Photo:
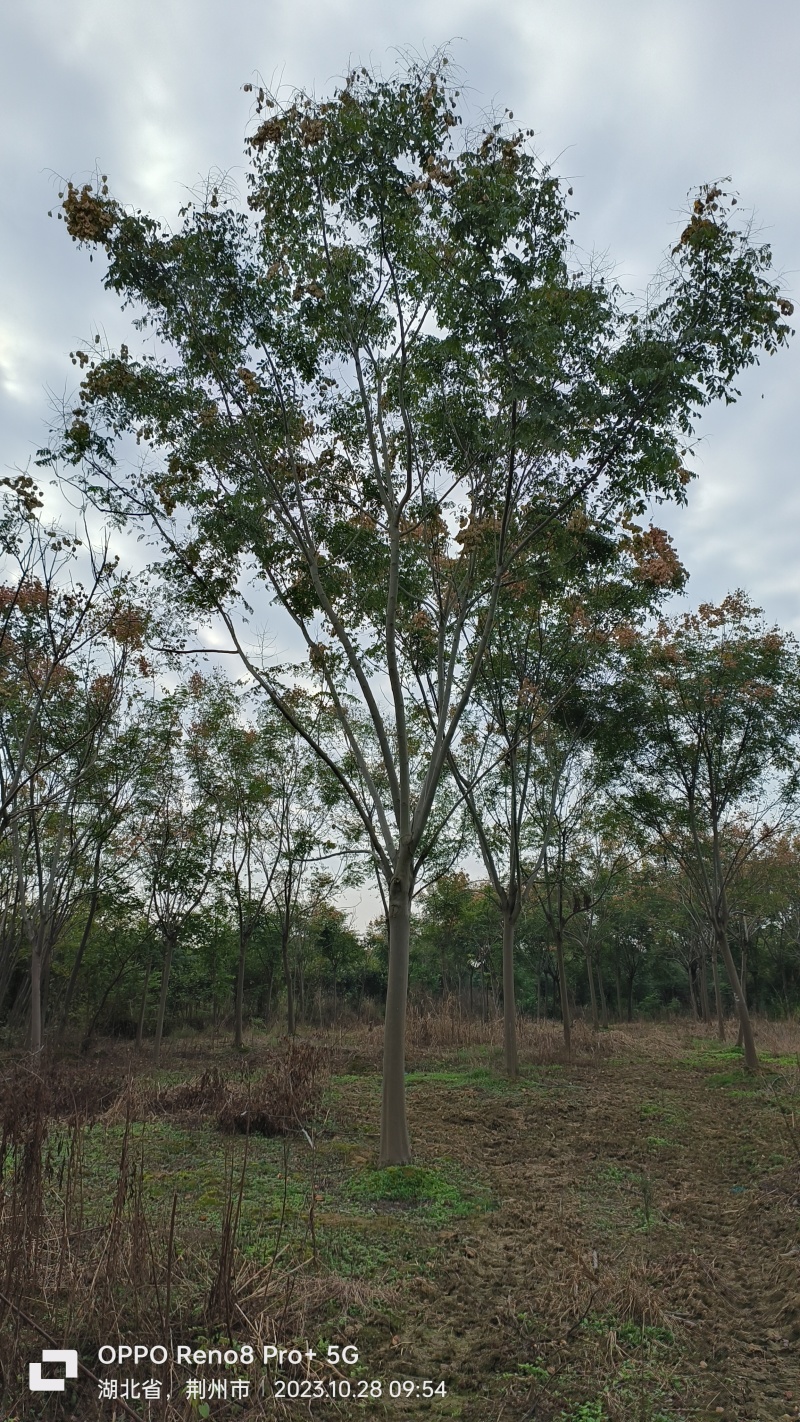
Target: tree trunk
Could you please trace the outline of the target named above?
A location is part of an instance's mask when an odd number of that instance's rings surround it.
[[[593,1029],[595,1032],[599,1031],[599,1018],[596,994],[595,992],[593,968],[590,945],[587,939],[584,945],[584,949],[591,1008]]]
[[[281,933],[281,952],[287,995],[287,1031],[289,1036],[294,1037],[296,1028],[295,1018],[293,981],[288,958],[289,920],[284,920]]]
[[[743,996],[740,980],[732,956],[724,923],[718,923],[715,927],[717,940],[734,997],[741,1028],[747,1069],[755,1072],[759,1070],[759,1064],[749,1012]]]
[[[615,978],[617,1005],[618,1020],[620,1023],[623,1019],[622,986],[621,971],[618,956],[615,960]]]
[[[609,1026],[609,1015],[601,962],[599,953],[598,952],[597,971],[597,979],[601,1010],[601,1021],[603,1029],[607,1030]]]
[[[571,1055],[571,1030],[569,996],[566,978],[565,964],[563,948],[563,939],[560,933],[556,933],[556,951],[559,985],[564,1042],[567,1053]]]
[[[160,1062],[160,1055],[164,1024],[170,974],[174,948],[174,940],[171,936],[166,939],[164,955],[154,1047],[154,1062],[157,1067]]]
[[[235,1012],[235,1049],[239,1051],[243,1050],[243,1000],[247,942],[246,934],[240,932],[239,955],[236,985]]]
[[[692,970],[692,963],[690,962],[687,969],[688,975],[689,997],[693,1020],[697,1021],[699,1017],[699,1012],[695,995],[694,986],[694,980]]]
[[[141,1051],[142,1045],[145,1015],[146,1011],[147,995],[151,970],[151,961],[149,958],[145,975],[140,1005],[137,1027],[135,1046],[137,1052]]]
[[[503,1001],[504,1023],[504,1068],[510,1079],[515,1080],[518,1075],[518,1057],[514,970],[515,917],[512,911],[506,910],[503,914]]]
[[[41,953],[34,944],[31,955],[31,971],[30,975],[31,995],[30,1018],[30,1033],[29,1044],[31,1053],[39,1053],[42,1048],[42,962]]]
[[[711,1020],[711,1012],[708,991],[707,964],[707,954],[704,936],[700,945],[700,996],[702,1019],[705,1024],[709,1024]]]
[[[725,1042],[725,1030],[724,1017],[718,970],[717,944],[715,939],[712,951],[712,971],[715,995],[715,999],[718,1035],[718,1040]]]
[[[402,1165],[410,1162],[411,1150],[407,1124],[405,1089],[405,1038],[410,942],[410,910],[413,885],[410,859],[402,850],[389,890],[389,936],[388,975],[385,1012],[383,1078],[380,1145],[380,1165]]]
[[[542,971],[541,956],[537,973],[537,995],[536,1016],[537,1026],[541,1019],[541,1001]]]
[[[747,941],[746,938],[742,946],[741,957],[740,979],[742,994],[742,999],[746,1006],[747,998],[746,988],[747,978]],[[743,1045],[743,1033],[741,1020],[740,1016],[737,1043],[737,1047],[741,1048]]]

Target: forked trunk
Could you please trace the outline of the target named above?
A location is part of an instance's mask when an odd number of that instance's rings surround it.
[[[503,995],[504,1027],[504,1068],[510,1079],[515,1080],[518,1075],[518,1057],[514,970],[515,915],[513,911],[505,910],[503,914]]]
[[[564,1041],[567,1053],[571,1055],[571,1030],[569,998],[566,975],[562,936],[559,932],[556,936],[556,949],[559,985]]]
[[[154,1062],[157,1067],[160,1062],[160,1054],[164,1025],[169,981],[174,947],[174,940],[171,936],[166,939],[162,973],[154,1048]]]
[[[741,959],[740,982],[742,993],[742,1000],[746,1007],[747,959],[747,948],[746,941],[741,950]],[[739,1029],[737,1041],[737,1047],[741,1048],[743,1045],[743,1035],[741,1017],[739,1023]]]
[[[730,949],[724,924],[718,923],[716,927],[717,941],[733,993],[739,1019],[747,1069],[755,1072],[759,1070],[759,1064],[749,1012],[742,991],[741,984]]]
[[[380,1149],[380,1165],[403,1165],[410,1162],[411,1152],[406,1113],[405,1080],[405,1037],[410,941],[410,909],[413,884],[409,860],[396,867],[389,891],[389,934],[388,977],[385,1012],[383,1078]]]

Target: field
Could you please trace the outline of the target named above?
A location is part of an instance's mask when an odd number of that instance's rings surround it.
[[[415,1165],[377,1172],[374,1147],[380,1098],[380,1032],[331,1033],[320,1048],[254,1037],[243,1059],[220,1040],[171,1038],[158,1074],[118,1044],[103,1045],[91,1060],[67,1056],[33,1073],[23,1054],[5,1057],[1,1089],[5,1116],[0,1317],[3,1422],[262,1417],[462,1418],[466,1422],[676,1422],[680,1419],[780,1420],[800,1417],[800,1028],[758,1023],[764,1069],[757,1079],[745,1075],[737,1050],[684,1024],[634,1025],[597,1036],[578,1028],[572,1061],[565,1060],[556,1027],[522,1026],[522,1078],[513,1086],[502,1077],[496,1029],[418,1016],[411,1023],[408,1092]],[[53,1346],[77,1348],[85,1371],[59,1395],[27,1391],[28,1362]],[[104,1365],[97,1350],[122,1343],[167,1346],[173,1360]],[[255,1360],[175,1362],[177,1348],[235,1350],[250,1344]],[[263,1367],[263,1347],[300,1349],[301,1364]]]

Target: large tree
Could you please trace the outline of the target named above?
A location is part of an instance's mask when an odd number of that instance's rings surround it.
[[[404,1045],[411,897],[430,844],[436,794],[480,665],[501,587],[528,544],[577,503],[636,506],[644,495],[683,496],[686,447],[702,406],[732,392],[736,373],[789,335],[765,247],[753,245],[717,186],[700,192],[658,297],[636,312],[615,286],[573,260],[568,190],[507,115],[476,130],[461,126],[459,93],[441,56],[386,78],[354,71],[329,99],[256,91],[246,211],[223,183],[182,208],[176,228],[123,206],[101,185],[65,188],[62,214],[73,239],[105,251],[107,283],[158,339],[147,354],[79,353],[89,366],[61,448],[99,497],[158,531],[176,591],[223,619],[235,647],[264,691],[334,773],[363,824],[386,885],[390,930],[381,1141],[383,1163],[410,1159],[404,1092]],[[295,624],[309,662],[286,679],[255,651],[241,621],[241,588],[248,577],[266,587]],[[321,740],[286,693],[297,677],[315,684],[338,720],[338,735]],[[143,456],[136,468],[121,464],[121,437],[134,433]]]

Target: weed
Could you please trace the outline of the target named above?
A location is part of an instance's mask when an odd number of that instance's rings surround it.
[[[222,1131],[270,1136],[284,1135],[293,1130],[303,1129],[312,1123],[320,1103],[322,1092],[322,1057],[319,1049],[311,1045],[290,1042],[286,1051],[262,1076],[231,1091],[217,1116],[217,1123]]]
[[[652,1183],[648,1172],[643,1170],[638,1177],[638,1184],[641,1196],[641,1214],[645,1231],[649,1232],[651,1226],[652,1212]]]
[[[605,1422],[607,1415],[601,1400],[580,1404],[578,1408],[568,1413],[561,1413],[561,1419],[565,1422]]]
[[[516,1371],[518,1375],[526,1376],[545,1383],[549,1380],[549,1375],[546,1368],[538,1364],[527,1363],[523,1362],[516,1365]]]

